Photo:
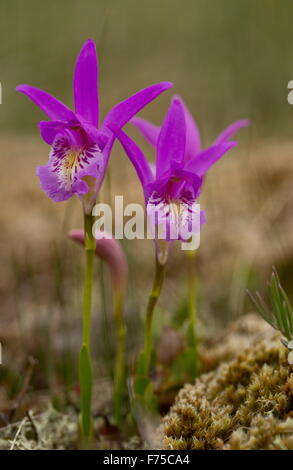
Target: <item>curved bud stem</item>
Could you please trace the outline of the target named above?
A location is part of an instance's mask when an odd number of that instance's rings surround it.
[[[125,356],[126,352],[125,342],[126,336],[126,330],[124,316],[124,304],[127,284],[128,268],[126,259],[120,243],[109,234],[103,232],[95,233],[97,240],[94,239],[96,256],[106,262],[110,270],[111,278],[113,289],[113,306],[116,330],[116,355],[115,362],[114,383],[113,414],[115,425],[119,426],[121,423],[123,398],[125,389],[126,369],[126,360]],[[83,246],[85,240],[84,233],[80,230],[73,230],[68,233],[70,238]]]
[[[121,245],[112,235],[105,232],[99,232],[95,232],[96,239],[94,240],[95,244],[95,252],[96,256],[106,262],[110,271],[112,284],[115,290],[125,290],[127,285],[128,269],[127,261]],[[85,240],[83,231],[79,229],[75,229],[68,232],[68,237],[79,244],[84,246],[84,240]]]
[[[92,303],[92,286],[94,266],[95,244],[95,240],[92,233],[92,229],[94,220],[92,215],[84,214],[85,266],[84,288],[83,309],[83,325],[82,346],[80,354],[79,370],[81,401],[81,428],[83,444],[86,448],[89,445],[92,431],[91,405],[92,391],[92,364],[90,350],[91,315]]]

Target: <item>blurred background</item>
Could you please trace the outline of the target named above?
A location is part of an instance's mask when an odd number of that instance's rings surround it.
[[[31,355],[38,361],[32,378],[33,390],[58,391],[60,386],[70,389],[76,382],[76,355],[80,342],[80,320],[83,264],[82,251],[67,240],[67,230],[83,226],[79,200],[55,204],[40,190],[35,167],[46,162],[49,148],[39,137],[37,124],[45,115],[26,98],[14,91],[18,84],[27,83],[48,91],[72,107],[73,102],[72,89],[73,68],[82,43],[89,37],[96,41],[99,58],[99,92],[103,115],[115,104],[141,88],[163,80],[174,81],[174,93],[182,95],[198,123],[205,146],[209,145],[220,131],[236,119],[251,119],[251,126],[236,134],[240,145],[222,159],[209,173],[200,203],[208,215],[196,261],[198,277],[198,312],[203,335],[217,334],[228,322],[254,309],[246,297],[246,288],[262,290],[273,264],[277,266],[283,284],[292,299],[293,289],[292,185],[293,177],[293,107],[287,103],[288,82],[293,79],[293,37],[292,28],[293,4],[291,0],[149,0],[90,0],[84,1],[70,0],[43,2],[36,0],[8,0],[0,3],[0,79],[2,86],[2,103],[0,107],[0,190],[1,194],[0,335],[3,351],[3,364],[0,368],[0,409],[8,408],[7,399],[13,398],[21,386],[24,374],[29,373]],[[136,351],[141,340],[143,315],[153,270],[153,248],[152,241],[122,241],[128,258],[130,278],[127,311],[130,335],[129,350]],[[106,267],[97,263],[93,335],[93,343],[99,358],[97,369],[101,375],[111,374],[112,354],[110,285]],[[184,306],[186,294],[186,269],[181,251],[174,245],[171,252],[166,282],[157,313],[158,328],[168,324],[170,317]],[[100,197],[100,201],[111,202],[115,194],[123,194],[126,202],[142,202],[142,192],[132,167],[119,146],[115,144],[108,173]],[[173,92],[169,90],[143,111],[142,116],[160,125]],[[127,130],[141,145],[150,159],[154,158],[153,152],[129,124]]]

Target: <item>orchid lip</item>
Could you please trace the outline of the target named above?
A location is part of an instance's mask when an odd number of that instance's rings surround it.
[[[55,201],[65,200],[74,195],[81,197],[92,191],[91,179],[95,181],[99,174],[103,159],[103,154],[97,144],[93,143],[89,145],[72,145],[72,141],[65,135],[57,136],[51,148],[47,165],[38,167],[37,173],[40,178],[42,187],[49,197]]]
[[[200,233],[200,210],[196,200],[189,200],[184,198],[176,199],[172,199],[153,194],[147,202],[146,208],[149,226],[152,232],[155,234],[155,238],[163,238],[168,241],[177,240],[181,240],[185,241],[190,237],[192,233]]]

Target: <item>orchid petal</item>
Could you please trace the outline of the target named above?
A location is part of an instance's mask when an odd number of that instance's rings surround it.
[[[248,126],[251,122],[248,120],[240,120],[235,122],[226,128],[216,139],[213,144],[214,145],[220,144],[227,141],[229,139],[237,132],[240,128]]]
[[[186,130],[184,110],[179,100],[173,99],[170,106],[162,126],[157,145],[156,170],[156,174],[157,178],[164,174],[170,167],[170,162],[173,161],[182,164],[184,159],[186,135]]]
[[[63,134],[67,126],[66,125],[63,121],[40,121],[39,123],[39,127],[40,133],[43,139],[47,144],[52,145],[55,139],[58,134]]]
[[[72,121],[76,120],[75,114],[65,105],[60,101],[51,95],[44,91],[38,88],[32,87],[28,85],[21,85],[16,88],[16,90],[24,94],[32,100],[50,119],[57,120],[68,121]]]
[[[98,128],[84,120],[82,116],[77,114],[76,117],[81,127],[87,135],[91,141],[98,144],[101,150],[103,150],[105,146],[109,139],[109,137],[105,135],[105,134],[98,130]]]
[[[76,63],[74,75],[74,93],[75,109],[76,113],[81,115],[86,121],[96,127],[98,126],[99,105],[98,100],[98,69],[96,49],[95,43],[91,40],[88,40],[83,46]]]
[[[197,125],[194,119],[186,105],[180,96],[174,96],[181,104],[184,110],[185,115],[186,127],[186,141],[185,156],[185,160],[188,160],[193,157],[200,152],[201,146],[201,142],[200,133]]]
[[[147,142],[155,148],[156,148],[157,143],[160,131],[160,127],[155,125],[150,122],[139,117],[133,117],[130,122],[136,127],[147,141]]]
[[[66,123],[62,121],[40,121],[39,124],[39,129],[42,137],[44,141],[50,145],[54,145],[53,144],[57,136],[63,136],[66,140],[70,142],[72,147],[83,147],[84,139],[76,126],[71,126]]]
[[[116,126],[113,124],[109,124],[109,129],[114,133],[115,137],[119,140],[125,151],[132,163],[143,186],[144,187],[153,180],[153,177],[151,169],[147,160],[143,153],[132,139],[126,134]]]
[[[103,123],[103,127],[107,127],[109,123],[113,123],[120,128],[122,127],[137,113],[150,102],[156,98],[160,94],[174,85],[169,82],[162,82],[157,84],[150,86],[134,94],[114,107],[106,116]]]
[[[82,142],[82,138],[80,135],[77,122],[76,126],[71,126],[66,123],[62,121],[40,121],[39,124],[39,128],[41,135],[43,139],[47,144],[52,145],[55,139],[58,134],[70,134],[72,138],[74,136]],[[109,138],[103,134],[96,128],[90,124],[88,124],[81,119],[77,117],[81,127],[79,128],[84,131],[87,136],[89,142],[97,143],[100,150],[103,150]],[[78,145],[79,141],[72,139],[73,144]]]
[[[169,82],[161,82],[161,83],[150,86],[136,93],[117,105],[108,113],[103,122],[102,127],[102,132],[109,137],[109,139],[103,151],[103,154],[105,158],[104,169],[100,174],[98,180],[97,189],[98,191],[103,181],[108,162],[111,152],[115,137],[108,127],[111,123],[115,125],[119,128],[123,126],[138,112],[145,106],[163,92],[173,86],[173,84]]]
[[[237,142],[232,141],[224,143],[217,145],[215,145],[203,151],[197,155],[192,159],[189,160],[185,166],[185,170],[192,171],[199,176],[203,176],[211,166],[225,154],[229,150],[237,145]]]

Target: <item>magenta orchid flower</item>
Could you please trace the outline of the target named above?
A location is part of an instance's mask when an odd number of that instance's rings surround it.
[[[182,231],[182,225],[191,227],[196,216],[194,212],[195,204],[200,194],[203,178],[210,166],[214,163],[225,153],[238,143],[232,141],[228,141],[223,137],[205,151],[199,151],[199,144],[196,129],[182,101],[178,98],[174,98],[171,104],[161,128],[156,128],[151,124],[144,122],[144,134],[156,149],[156,162],[155,175],[145,156],[133,140],[128,137],[123,131],[113,124],[108,125],[122,145],[135,168],[142,185],[148,214],[157,208],[161,208],[161,212],[169,227],[169,232],[167,229],[165,240],[179,239],[186,240],[187,238],[181,237]],[[202,213],[197,215],[198,225],[195,229],[200,230],[200,225],[204,220],[204,214]],[[170,229],[176,224],[175,237],[170,236]],[[178,212],[178,205],[185,210]],[[161,223],[160,214],[157,224]],[[225,135],[228,139],[228,131]],[[191,235],[189,229],[187,233]]]
[[[26,95],[49,117],[51,121],[40,121],[39,126],[40,132],[44,141],[51,146],[48,163],[37,168],[37,173],[40,179],[41,187],[52,200],[57,202],[66,200],[75,195],[83,199],[85,211],[90,212],[104,177],[114,140],[113,135],[108,129],[108,124],[113,123],[120,129],[141,109],[165,90],[173,85],[167,81],[143,89],[117,105],[108,114],[99,128],[98,71],[96,48],[93,40],[88,40],[83,46],[76,63],[74,75],[74,95],[75,111],[71,110],[64,104],[43,90],[27,85],[20,85],[16,89]]]
[[[198,129],[189,112],[181,99],[174,97],[161,128],[140,119],[132,120],[156,150],[156,165],[154,170],[137,144],[113,123],[108,126],[119,140],[135,169],[142,185],[144,193],[147,217],[154,212],[157,216],[154,224],[159,228],[161,221],[165,219],[163,237],[156,230],[155,234],[156,260],[155,275],[147,306],[146,313],[144,341],[144,348],[139,360],[138,375],[138,395],[146,397],[147,385],[142,391],[141,382],[142,377],[147,384],[149,379],[153,346],[152,331],[152,325],[154,310],[162,289],[166,262],[171,241],[177,239],[188,241],[199,231],[204,219],[196,202],[199,197],[204,177],[210,167],[229,150],[238,144],[228,139],[241,127],[249,123],[245,121],[240,121],[231,126],[222,133],[212,146],[205,150],[200,150],[200,139]],[[192,305],[189,309],[189,318],[193,344],[197,345],[197,338],[195,324],[195,315],[196,309]],[[192,367],[195,376],[197,371],[196,350],[194,345],[195,358]],[[163,239],[163,243],[159,243],[159,239]],[[188,257],[192,262],[194,258]],[[176,230],[172,232],[174,225]],[[182,238],[182,226],[184,229]]]
[[[198,127],[190,112],[182,99],[178,96],[172,98],[179,101],[184,111],[186,126],[186,137],[184,157],[185,164],[186,163],[191,160],[189,167],[192,167],[196,174],[203,177],[207,170],[224,154],[216,150],[216,146],[227,143],[240,128],[248,126],[250,124],[249,120],[240,120],[233,123],[220,133],[220,135],[216,138],[211,147],[206,150],[202,150],[200,134]],[[161,129],[160,127],[149,122],[139,117],[135,116],[130,121],[141,133],[149,144],[156,149],[157,145]]]

